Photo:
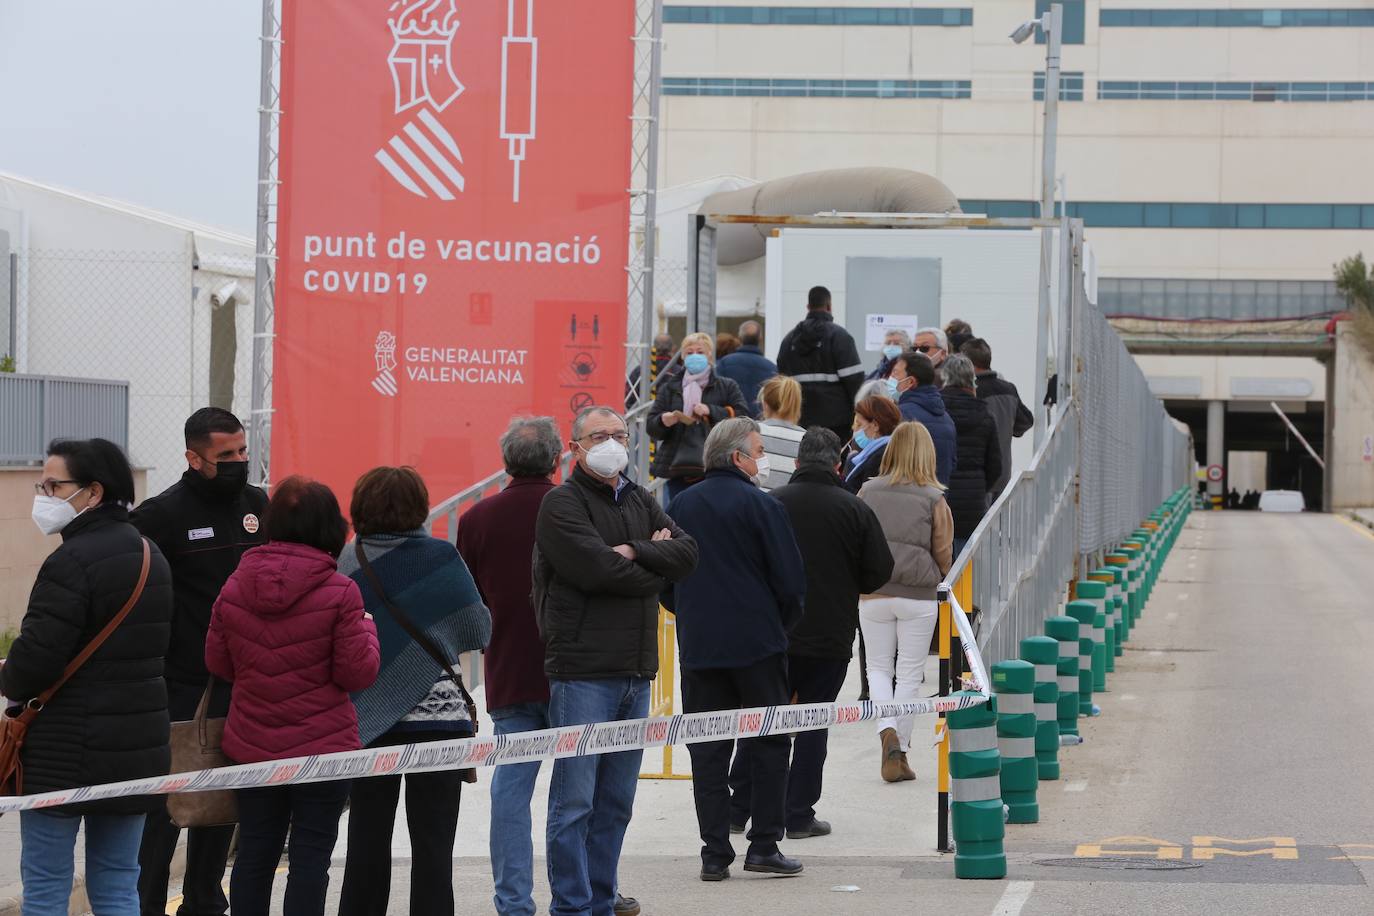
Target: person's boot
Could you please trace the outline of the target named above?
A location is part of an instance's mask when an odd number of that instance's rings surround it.
[[[884,781],[891,783],[902,781],[900,740],[893,728],[885,728],[880,733],[882,752],[881,774]]]
[[[916,775],[909,765],[906,752],[900,752],[900,759],[901,777],[903,781],[915,781]]]

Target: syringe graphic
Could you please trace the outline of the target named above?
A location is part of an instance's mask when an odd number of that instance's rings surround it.
[[[521,163],[525,159],[527,141],[534,139],[536,134],[537,72],[537,40],[533,35],[533,0],[508,0],[508,20],[507,33],[502,42],[501,119],[500,137],[508,142],[510,159],[514,166],[513,187],[513,202],[520,202],[520,179]]]

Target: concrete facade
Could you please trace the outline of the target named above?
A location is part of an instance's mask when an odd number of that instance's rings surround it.
[[[1358,343],[1348,322],[1340,322],[1338,326],[1333,370],[1334,380],[1326,460],[1331,507],[1335,510],[1374,506],[1374,358]]]
[[[723,173],[766,179],[819,169],[871,165],[909,168],[938,176],[963,200],[1034,200],[1038,195],[1043,107],[1032,98],[1033,74],[1044,69],[1044,47],[1031,42],[1015,46],[1006,35],[1036,11],[1032,0],[829,0],[828,7],[961,8],[972,18],[969,26],[666,24],[665,77],[929,81],[968,81],[969,98],[850,98],[702,95],[665,96],[660,181],[669,186]],[[1098,99],[1100,81],[1287,81],[1294,85],[1338,81],[1374,81],[1374,27],[1146,28],[1099,26],[1101,11],[1127,7],[1229,9],[1235,4],[1205,0],[1137,2],[1086,0],[1082,43],[1064,46],[1063,71],[1082,76],[1082,99],[1061,103],[1058,162],[1071,202],[1311,203],[1374,204],[1374,171],[1366,168],[1374,133],[1374,101],[1240,101]],[[1089,228],[1103,276],[1260,279],[1330,279],[1332,262],[1357,251],[1374,252],[1374,214],[1353,229]],[[1246,0],[1245,8],[1368,7],[1364,4],[1300,4],[1287,0]],[[812,6],[817,4],[715,0],[695,7]]]

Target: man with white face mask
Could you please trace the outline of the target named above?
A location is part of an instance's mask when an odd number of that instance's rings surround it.
[[[705,444],[706,478],[674,500],[669,512],[700,545],[698,570],[677,585],[671,598],[676,614],[685,712],[699,712],[789,703],[787,672],[788,633],[802,616],[808,576],[784,505],[757,488],[768,475],[768,461],[756,421],[743,418],[723,421],[713,429]],[[784,875],[800,874],[803,864],[782,854],[777,845],[783,835],[789,740],[784,734],[748,739],[742,746],[750,761],[753,787],[745,871]],[[727,740],[691,744],[693,787],[702,846],[701,881],[725,881],[736,854],[730,842],[730,792],[726,779],[735,742]]]
[[[553,727],[647,717],[649,684],[658,671],[657,640],[658,594],[691,573],[697,562],[697,544],[668,517],[652,495],[625,476],[628,436],[624,420],[611,408],[591,406],[574,418],[570,445],[578,463],[567,481],[544,496],[536,523],[532,597],[545,651],[545,669],[550,686],[549,719]],[[546,829],[548,874],[552,895],[550,916],[612,912],[616,900],[618,859],[632,811],[642,754],[639,750],[557,760],[554,764]]]

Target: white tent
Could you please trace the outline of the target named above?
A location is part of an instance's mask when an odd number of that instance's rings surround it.
[[[149,468],[149,490],[155,492],[174,481],[184,467],[182,425],[189,412],[213,402],[246,417],[251,388],[254,240],[117,201],[86,195],[0,172],[0,260],[13,267],[12,281],[0,286],[0,352],[11,352],[22,373],[128,381],[130,386],[130,454],[136,464]]]
[[[750,187],[759,182],[737,176],[719,176],[660,190],[657,195],[656,219],[658,246],[655,267],[655,298],[660,321],[685,315],[687,292],[687,261],[692,241],[688,233],[689,216],[698,212],[701,202],[716,193]],[[717,315],[724,317],[745,317],[762,315],[763,258],[750,263],[717,269]]]

